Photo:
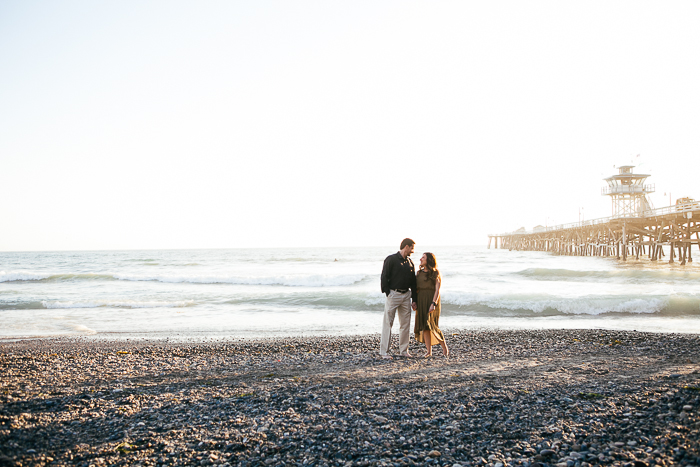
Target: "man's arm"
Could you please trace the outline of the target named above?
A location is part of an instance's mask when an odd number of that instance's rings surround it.
[[[414,267],[412,267],[411,270],[412,276],[410,282],[410,287],[412,294],[412,300],[415,304],[417,301],[417,281]]]
[[[381,275],[381,289],[382,293],[384,293],[388,296],[390,291],[389,286],[389,277],[390,277],[393,264],[391,260],[393,256],[388,256],[385,260],[383,265],[383,269]]]

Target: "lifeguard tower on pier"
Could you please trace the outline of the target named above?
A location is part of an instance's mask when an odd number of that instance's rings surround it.
[[[612,217],[643,217],[653,209],[651,203],[646,195],[655,191],[654,184],[645,184],[646,179],[651,175],[645,174],[637,174],[633,173],[634,166],[619,166],[619,173],[605,179],[609,186],[602,189],[602,194],[612,197]]]

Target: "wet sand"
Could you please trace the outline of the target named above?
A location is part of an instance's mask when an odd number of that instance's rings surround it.
[[[561,466],[613,465],[642,467],[646,465],[700,465],[700,336],[609,331],[470,331],[445,329],[452,356],[443,359],[437,346],[432,359],[378,359],[379,336],[195,341],[70,339],[42,339],[0,343],[0,465],[284,465],[313,466],[422,465]],[[413,341],[411,351],[419,356],[424,349]]]

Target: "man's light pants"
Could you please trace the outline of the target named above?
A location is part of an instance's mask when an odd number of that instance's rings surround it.
[[[395,290],[391,290],[386,300],[383,321],[382,332],[380,344],[380,355],[388,355],[389,346],[391,341],[391,330],[397,310],[398,312],[400,328],[399,335],[399,351],[402,355],[408,351],[410,336],[411,302],[411,290],[401,293]]]

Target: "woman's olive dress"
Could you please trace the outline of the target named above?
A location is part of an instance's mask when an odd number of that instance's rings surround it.
[[[431,314],[429,310],[435,294],[435,283],[429,279],[428,274],[420,269],[417,275],[417,308],[414,329],[416,340],[422,343],[424,342],[422,332],[426,330],[431,331],[431,344],[436,344],[444,341],[444,336],[438,325],[440,315],[441,303],[439,297],[435,309]]]

